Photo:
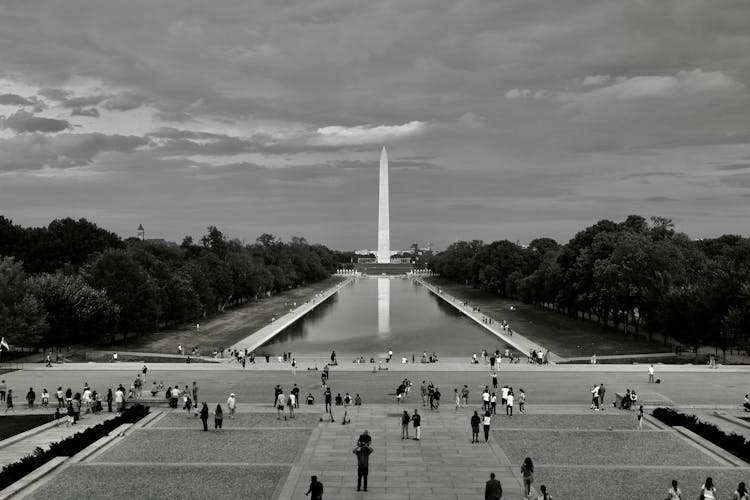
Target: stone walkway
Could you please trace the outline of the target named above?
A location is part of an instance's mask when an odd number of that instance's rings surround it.
[[[3,446],[3,442],[7,442],[14,438],[9,438],[8,440],[0,441],[0,469],[6,465],[17,461],[28,455],[32,454],[37,447],[44,449],[48,449],[51,443],[60,441],[76,433],[98,424],[106,420],[114,417],[114,414],[106,413],[90,414],[86,415],[82,414],[82,417],[76,425],[66,426],[67,418],[62,418],[57,421],[57,425],[52,426],[39,433],[35,434],[15,443]],[[18,412],[29,414],[33,412],[29,410],[25,412]]]

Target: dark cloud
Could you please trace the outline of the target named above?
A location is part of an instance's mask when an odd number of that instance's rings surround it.
[[[70,91],[64,89],[56,88],[43,88],[38,91],[38,94],[48,99],[53,101],[62,102],[68,99],[70,95]]]
[[[105,152],[115,152],[124,153],[131,152],[141,146],[145,146],[149,143],[148,139],[134,136],[108,135],[98,133],[49,135],[38,133],[29,133],[6,139],[0,139],[0,171],[27,170],[37,170],[45,167],[56,168],[69,168],[89,165],[98,154]]]
[[[730,164],[717,165],[715,168],[718,170],[727,171],[750,169],[750,163],[734,163]]]
[[[91,107],[93,108],[76,108],[71,111],[71,116],[81,116],[94,117],[98,118],[100,115],[98,109]]]
[[[19,95],[13,94],[9,94],[8,93],[0,95],[0,105],[30,106],[36,103]]]
[[[28,112],[23,111],[19,111],[6,118],[0,118],[0,126],[10,129],[18,133],[33,132],[59,132],[70,127],[69,121],[35,116]]]

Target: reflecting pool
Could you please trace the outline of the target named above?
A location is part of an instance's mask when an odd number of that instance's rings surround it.
[[[440,356],[469,358],[473,352],[480,353],[482,349],[506,349],[504,343],[421,286],[407,278],[359,278],[343,288],[336,294],[260,348],[256,352],[273,354],[288,352],[299,355],[328,357],[333,349],[342,360],[357,356],[374,357],[392,350],[395,358],[416,356],[417,362],[425,350],[428,354],[435,352]]]

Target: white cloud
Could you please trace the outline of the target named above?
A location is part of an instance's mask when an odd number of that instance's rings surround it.
[[[504,97],[507,99],[518,99],[531,97],[533,94],[530,89],[525,89],[513,88],[506,93]]]
[[[376,126],[364,125],[352,127],[330,126],[317,129],[316,135],[311,138],[310,143],[314,145],[332,145],[336,146],[368,144],[378,144],[400,139],[407,137],[420,135],[424,133],[427,127],[425,122],[419,121],[413,121],[400,125],[382,125]]]
[[[604,84],[610,80],[610,75],[586,75],[581,82],[581,86],[596,86]]]
[[[580,92],[560,92],[556,94],[556,99],[566,104],[575,105],[581,105],[594,104],[615,101],[629,101],[658,98],[677,98],[696,97],[702,95],[723,95],[744,89],[744,85],[728,75],[720,71],[713,71],[705,72],[700,69],[689,71],[681,71],[673,76],[652,76],[618,77],[613,84],[588,91]]]

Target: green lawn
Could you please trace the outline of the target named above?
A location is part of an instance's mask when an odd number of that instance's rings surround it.
[[[34,415],[20,415],[4,416],[0,417],[0,441],[31,429],[53,420],[53,414],[36,414]]]
[[[429,278],[429,282],[440,287],[449,294],[479,307],[482,312],[498,321],[506,320],[515,331],[561,356],[568,357],[589,356],[594,353],[598,355],[613,355],[662,352],[669,351],[672,347],[665,347],[662,341],[650,341],[642,336],[627,335],[618,331],[601,329],[591,322],[573,319],[554,311],[495,296],[481,290],[458,284],[442,278]],[[509,309],[514,305],[514,310]]]

